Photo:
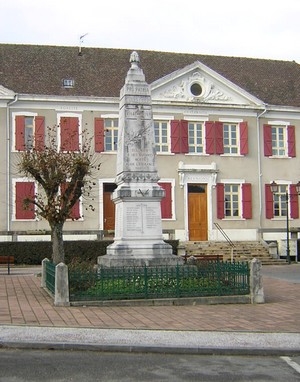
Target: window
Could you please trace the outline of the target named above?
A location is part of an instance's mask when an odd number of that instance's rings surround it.
[[[217,216],[219,219],[230,218],[235,218],[252,219],[252,197],[251,184],[247,183],[217,183]]]
[[[225,212],[225,216],[228,217],[233,217],[240,216],[239,205],[240,196],[239,193],[239,185],[233,184],[225,184],[224,188]]]
[[[159,153],[168,153],[169,151],[169,122],[165,121],[154,121],[155,138],[155,142],[156,152]]]
[[[296,155],[295,130],[295,126],[275,125],[264,125],[264,155],[269,157],[273,156],[278,157],[295,157]]]
[[[274,198],[273,200],[274,216],[281,217],[279,216],[283,217],[287,215],[286,203],[286,199],[285,194],[286,196],[287,189],[286,185],[279,185],[278,188],[278,192],[272,197]]]
[[[266,218],[271,219],[275,217],[282,218],[287,216],[287,207],[289,211],[289,218],[299,218],[299,197],[296,188],[296,184],[287,185],[285,184],[278,185],[278,192],[274,195],[271,190],[270,184],[265,184],[265,196],[266,204],[265,202],[266,210]],[[286,194],[288,192],[288,205],[287,205]]]
[[[197,122],[188,122],[188,137],[189,153],[195,153],[202,154],[204,150],[203,129],[203,123]]]
[[[45,136],[45,119],[43,116],[25,115],[15,115],[15,150],[19,151],[30,150],[35,147],[37,150],[41,150],[44,146]]]
[[[34,200],[35,196],[35,183],[27,181],[16,181],[15,184],[15,219],[20,220],[35,220],[35,209],[33,204],[28,204],[24,201],[27,199]]]
[[[286,129],[282,127],[272,127],[271,131],[272,133],[272,155],[275,156],[285,156],[286,154],[286,144],[285,146],[286,139],[285,135],[286,131]]]
[[[80,126],[79,117],[75,116],[64,116],[60,117],[60,139],[61,149],[64,151],[79,151],[79,142]]]
[[[237,124],[230,124],[224,123],[223,125],[224,153],[225,154],[238,154],[238,147],[239,149],[238,140],[238,128]]]
[[[75,84],[75,83],[74,79],[63,79],[63,87],[66,88],[73,88]]]
[[[224,122],[216,121],[207,121],[205,124],[205,128],[206,154],[217,154],[246,155],[248,154],[248,126],[247,122],[233,123]]]
[[[104,119],[104,147],[105,151],[115,151],[117,150],[118,136],[118,119]]]

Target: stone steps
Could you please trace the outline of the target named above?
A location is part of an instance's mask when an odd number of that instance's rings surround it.
[[[211,242],[188,242],[182,243],[181,247],[184,248],[185,252],[188,256],[195,255],[199,255],[203,256],[208,255],[222,255],[224,260],[230,260],[233,255],[233,259],[237,261],[248,260],[255,258],[259,259],[263,265],[275,265],[286,264],[285,260],[275,259],[269,254],[268,247],[261,242],[257,241],[237,242],[233,242],[234,246],[235,247],[231,247],[227,242],[217,242],[215,241]]]

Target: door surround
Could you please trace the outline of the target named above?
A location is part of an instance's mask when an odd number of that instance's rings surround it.
[[[180,187],[184,189],[184,222],[185,240],[188,241],[189,239],[188,204],[188,183],[199,184],[207,184],[207,216],[208,236],[208,240],[210,240],[212,229],[213,222],[212,209],[212,190],[216,185],[217,176],[218,172],[217,166],[215,162],[207,165],[191,164],[184,164],[181,160],[178,167],[179,183]]]

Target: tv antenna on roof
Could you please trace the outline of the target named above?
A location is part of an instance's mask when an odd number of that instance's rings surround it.
[[[79,51],[78,55],[80,56],[82,55],[82,51],[81,47],[83,42],[83,38],[87,35],[88,35],[88,33],[84,33],[86,34],[81,35],[79,39],[80,40],[79,43]]]

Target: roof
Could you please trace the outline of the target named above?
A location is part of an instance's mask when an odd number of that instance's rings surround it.
[[[79,55],[79,47],[28,45],[0,44],[0,85],[22,94],[51,95],[87,96],[104,97],[119,97],[120,90],[124,84],[125,77],[130,66],[129,60],[132,50],[122,49],[96,48],[82,48],[82,55]],[[293,61],[287,61],[194,54],[138,50],[146,81],[150,84],[160,78],[195,62],[199,61],[256,97],[268,104],[300,107],[300,65]],[[72,79],[76,82],[74,88],[66,89],[62,86],[62,79]]]

